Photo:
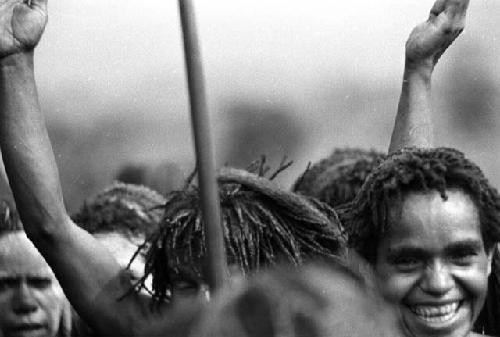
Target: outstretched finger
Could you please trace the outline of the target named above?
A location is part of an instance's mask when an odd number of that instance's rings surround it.
[[[451,17],[457,17],[457,16],[461,17],[466,15],[466,12],[469,4],[469,0],[448,0],[448,3],[445,9],[445,12]]]
[[[436,1],[430,11],[430,19],[437,16],[445,10],[448,0],[436,0]]]
[[[435,24],[441,27],[446,30],[453,32],[460,32],[464,29],[467,11],[469,0],[448,0],[446,6],[445,10],[439,16],[435,18]]]
[[[33,0],[29,1],[30,8],[39,9],[45,11],[46,11],[47,7],[48,0]]]

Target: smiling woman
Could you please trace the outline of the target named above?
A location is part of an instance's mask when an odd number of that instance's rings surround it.
[[[343,214],[347,229],[350,233],[350,244],[373,265],[381,289],[387,299],[398,307],[403,324],[409,336],[468,336],[485,300],[494,243],[500,241],[500,197],[497,191],[491,187],[479,168],[456,150],[444,148],[430,149],[405,149],[389,156],[368,178],[348,212]]]
[[[379,243],[377,255],[376,269],[382,289],[388,299],[400,305],[404,325],[414,336],[426,336],[435,334],[465,336],[470,330],[482,307],[486,294],[491,262],[491,250],[486,250],[481,234],[478,208],[467,194],[458,189],[446,190],[447,199],[443,200],[438,191],[420,192],[407,192],[403,198],[401,207],[393,206],[389,208],[388,230]]]

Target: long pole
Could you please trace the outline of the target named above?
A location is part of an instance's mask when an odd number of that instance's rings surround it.
[[[179,0],[180,15],[183,34],[188,86],[193,134],[194,138],[201,206],[203,218],[205,224],[204,228],[207,251],[206,258],[206,277],[211,291],[215,291],[224,285],[227,265],[224,249],[224,243],[222,230],[220,222],[220,206],[215,169],[215,159],[213,143],[210,131],[210,126],[206,100],[201,55],[198,40],[192,0]]]

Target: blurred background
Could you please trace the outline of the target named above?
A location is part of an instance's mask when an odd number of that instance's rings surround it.
[[[295,163],[277,179],[287,189],[309,163],[327,156],[334,147],[346,146],[372,148],[385,151],[388,146],[399,96],[404,62],[404,42],[413,27],[426,19],[434,0],[361,0],[339,1],[317,0],[225,0],[207,1],[197,0],[195,4],[204,63],[208,98],[215,139],[218,164],[244,167],[265,153],[270,164],[277,165],[285,155]],[[143,182],[164,192],[179,187],[194,168],[194,151],[192,145],[177,0],[151,0],[145,1],[53,0],[49,3],[49,24],[36,54],[36,72],[41,102],[47,121],[60,171],[66,203],[71,212],[76,211],[85,199],[118,178],[130,181]],[[500,143],[500,78],[499,63],[500,49],[499,0],[471,0],[466,31],[442,58],[433,77],[437,144],[457,147],[478,163],[496,186],[500,186],[500,161],[496,158]],[[8,193],[4,183],[0,193]]]

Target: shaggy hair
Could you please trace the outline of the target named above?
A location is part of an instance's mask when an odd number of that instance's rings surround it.
[[[307,168],[305,172],[297,179],[292,188],[293,191],[298,193],[316,198],[328,204],[333,208],[352,201],[360,189],[366,178],[372,170],[385,156],[385,154],[372,150],[367,150],[356,148],[343,148],[341,149],[335,149],[332,154],[328,157]]]
[[[454,188],[461,189],[471,197],[479,211],[482,236],[487,250],[491,248],[495,242],[500,241],[500,198],[496,189],[491,186],[478,166],[466,158],[462,152],[449,148],[439,148],[427,149],[407,148],[389,155],[368,177],[354,201],[344,210],[339,212],[349,236],[349,245],[355,248],[360,254],[371,262],[375,262],[379,238],[387,230],[388,222],[389,208],[396,203],[401,203],[405,192],[412,191],[427,191],[434,190],[439,192],[445,201],[447,197],[445,189]]]
[[[85,201],[80,210],[72,216],[75,223],[92,234],[99,233],[118,232],[130,236],[144,235],[147,236],[154,232],[158,225],[163,213],[162,207],[166,200],[163,196],[145,186],[139,185],[121,183],[117,182],[108,187],[93,197]]]
[[[232,169],[223,169],[218,177],[223,233],[228,264],[237,266],[243,274],[280,261],[285,261],[295,265],[312,258],[337,256],[342,253],[345,240],[341,237],[338,218],[335,212],[325,204],[281,189],[270,180],[247,171]],[[144,280],[151,273],[153,277],[153,290],[154,298],[161,301],[167,300],[172,289],[172,277],[186,266],[190,267],[195,278],[203,282],[202,262],[205,256],[206,248],[197,186],[189,184],[184,190],[170,193],[164,208],[165,212],[157,232],[149,242]]]

